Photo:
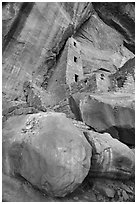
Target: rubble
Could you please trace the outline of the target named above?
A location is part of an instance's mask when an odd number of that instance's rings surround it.
[[[95,182],[94,187],[95,190],[100,191],[98,192],[105,196],[109,198],[114,198],[115,194],[115,193],[114,189],[108,187],[104,185],[101,185],[103,184],[99,182]]]

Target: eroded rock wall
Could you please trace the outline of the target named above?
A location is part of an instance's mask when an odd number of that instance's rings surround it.
[[[97,3],[93,3],[94,7],[101,19],[103,19],[104,22],[121,33],[124,38],[124,46],[128,48],[131,52],[135,53],[135,2],[110,2],[104,2],[106,3],[100,2],[95,2]]]
[[[134,172],[135,161],[134,157],[135,153],[133,148],[135,144],[135,111],[134,104],[135,80],[134,71],[135,67],[134,52],[134,26],[135,22],[134,11],[134,3],[123,2],[119,3],[77,2],[33,2],[15,3],[4,2],[2,7],[3,21],[3,96],[3,119],[3,201],[75,201],[134,201],[134,180],[129,181],[129,177],[134,179],[135,171]],[[77,53],[72,49],[68,50],[67,41],[71,37],[75,42],[79,42],[80,48]],[[82,181],[82,184],[73,193],[61,198],[53,198],[53,196],[63,196],[75,189]],[[109,181],[104,178],[123,179],[123,181]],[[51,119],[49,115],[59,116]],[[68,59],[65,52],[70,54]],[[44,194],[48,192],[51,197]],[[109,132],[103,134],[98,132]],[[123,189],[125,179],[126,183]]]
[[[56,58],[68,37],[72,35],[81,24],[90,16],[92,4],[90,3],[58,3],[49,3],[51,2],[39,3],[37,2],[32,4],[32,3],[26,5],[26,9],[22,13],[18,12],[15,17],[18,21],[16,23],[16,27],[13,25],[15,21],[8,27],[7,24],[4,32],[4,42],[5,47],[3,55],[3,92],[5,93],[13,100],[21,95],[23,83],[27,80],[31,80],[32,81],[40,86],[44,79],[44,76],[47,75],[48,71],[56,62]],[[10,39],[5,37],[7,32],[11,34]],[[27,6],[31,6],[31,9],[27,9]],[[10,33],[13,28],[14,32]],[[5,5],[10,7],[10,4]],[[5,31],[6,29],[9,31]],[[20,7],[20,5],[17,6]]]
[[[104,68],[109,70],[113,73],[127,61],[135,55],[124,46],[124,38],[122,34],[115,29],[112,28],[103,22],[96,12],[94,12],[91,16],[77,32],[76,31],[75,37],[81,44],[82,49],[81,53],[82,57],[84,73],[87,75],[100,68]]]

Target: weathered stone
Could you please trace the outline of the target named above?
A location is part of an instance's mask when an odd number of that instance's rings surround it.
[[[75,37],[75,39],[81,43],[81,54],[83,66],[84,73],[85,75],[89,75],[93,73],[93,71],[98,69],[103,68],[110,70],[111,73],[115,73],[115,71],[125,63],[125,62],[134,57],[134,54],[127,49],[123,44],[123,39],[122,35],[118,33],[115,29],[113,29],[102,21],[99,17],[96,12],[93,12],[91,16],[87,22],[82,25],[80,29],[76,32]]]
[[[2,198],[4,202],[56,202],[58,201],[57,198],[53,198],[49,197],[46,195],[42,193],[35,188],[33,188],[31,184],[27,182],[22,179],[16,178],[9,176],[3,174],[2,177]]]
[[[52,76],[49,80],[49,82],[47,87],[47,91],[53,95],[54,99],[54,100],[50,103],[54,105],[60,101],[61,101],[66,98],[69,94],[71,90],[71,85],[72,83],[76,83],[80,80],[83,79],[83,70],[82,65],[81,56],[80,52],[81,50],[80,46],[78,42],[72,38],[69,38],[66,44],[59,60],[58,61],[56,68]]]
[[[93,188],[98,191],[103,195],[107,197],[112,198],[115,196],[115,192],[114,189],[108,187],[101,182],[95,182],[94,187]]]
[[[91,14],[92,3],[83,2],[73,3],[62,2],[64,3],[56,2],[30,2],[26,2],[22,5],[26,6],[23,11],[21,10],[17,15],[17,20],[15,25],[11,29],[15,32],[12,32],[8,38],[5,43],[7,44],[3,54],[3,90],[7,95],[11,95],[11,98],[14,99],[21,94],[24,81],[32,81],[40,87],[43,82],[45,75],[48,75],[49,70],[53,69],[57,59],[56,58],[59,54],[65,43],[68,38],[72,36],[77,29]]]
[[[96,76],[94,73],[92,76],[88,76],[81,80],[80,80],[76,83],[71,84],[71,94],[73,94],[85,92],[95,92],[93,91],[97,90]]]
[[[106,3],[100,2],[94,2],[93,4],[94,8],[103,21],[107,24],[114,28],[120,33],[124,36],[124,45],[130,50],[134,53],[135,53],[135,7],[134,2],[104,2]]]
[[[123,190],[122,193],[123,198],[126,202],[129,198],[129,197],[125,190]]]
[[[87,95],[80,103],[80,108],[82,116],[82,118],[85,123],[99,132],[107,132],[111,134],[114,138],[119,138],[119,140],[127,144],[134,145],[135,143],[135,134],[134,130],[135,126],[135,109],[134,107],[135,103],[134,94],[122,93],[114,92],[112,93],[100,94],[95,94]]]
[[[135,58],[128,60],[117,72],[109,76],[109,77],[111,81],[111,90],[115,90],[120,91],[128,92],[130,93],[135,91]],[[126,87],[126,83],[128,82],[128,84]]]
[[[49,113],[44,113],[32,114],[29,116],[24,116],[12,117],[4,124],[3,133],[3,160],[4,162],[3,171],[13,175],[19,174],[23,177],[33,185],[38,187],[41,190],[53,196],[64,196],[68,193],[73,191],[85,178],[90,168],[91,147],[85,138],[82,132],[77,129],[70,120],[66,118],[65,114],[59,113],[51,112]]]
[[[91,161],[91,166],[89,174],[91,179],[93,178],[91,177],[102,177],[116,179],[129,179],[135,176],[135,155],[131,149],[126,145],[122,143],[118,140],[111,137],[110,134],[106,133],[102,134],[92,131],[92,133],[90,130],[90,133],[86,134],[86,136],[93,149],[93,153]]]
[[[113,189],[109,188],[105,188],[104,191],[105,189],[104,193],[105,193],[107,197],[112,198],[114,198],[115,192]]]
[[[103,202],[103,196],[101,194],[97,194],[97,201],[101,202],[102,200]]]
[[[93,149],[93,153],[91,161],[91,167],[89,175],[91,176],[91,181],[90,179],[91,186],[93,182],[94,184],[94,178],[98,177],[102,179],[101,183],[111,186],[113,186],[113,184],[111,180],[105,180],[105,178],[114,179],[128,179],[133,177],[134,179],[135,173],[135,152],[126,145],[122,143],[118,140],[117,139],[113,139],[108,133],[101,134],[94,131],[89,130],[87,126],[83,123],[81,122],[77,122],[77,124],[74,120],[74,125],[84,133],[88,141],[91,145]],[[122,184],[117,182],[114,185],[117,185],[122,188]]]
[[[118,196],[121,196],[121,190],[118,190],[117,193]]]
[[[122,183],[121,186],[121,188],[125,190],[127,192],[133,194],[133,190],[132,190],[126,185]]]
[[[113,194],[110,190],[112,187],[117,193],[110,201],[135,201],[134,194],[134,181],[130,178],[134,177],[134,160],[135,150],[123,147],[112,138],[94,132],[95,136],[91,139],[88,134],[91,129],[101,132],[107,131],[114,137],[129,145],[134,145],[135,130],[134,119],[134,101],[129,93],[135,94],[135,77],[134,72],[135,68],[134,47],[135,4],[132,2],[111,3],[85,2],[45,2],[41,3],[37,2],[3,2],[2,7],[2,18],[3,76],[2,99],[3,119],[3,165],[2,163],[3,172],[11,176],[3,175],[3,201],[20,202],[56,201],[67,202],[76,201],[74,198],[78,199],[77,201],[87,201],[91,202],[99,200],[108,202]],[[70,181],[73,176],[69,176],[66,182],[69,186],[62,192],[64,177],[62,176],[59,186],[55,180],[59,174],[58,167],[51,171],[46,167],[45,160],[48,161],[48,167],[51,163],[56,165],[55,156],[49,156],[49,151],[43,156],[41,152],[45,148],[40,148],[38,153],[36,145],[42,147],[43,138],[38,144],[37,137],[41,138],[45,137],[39,133],[35,134],[37,130],[43,131],[51,129],[56,133],[52,140],[60,142],[66,147],[69,143],[64,132],[70,134],[69,138],[75,134],[76,149],[80,149],[79,144],[84,143],[88,149],[88,144],[81,138],[77,137],[73,128],[63,132],[62,127],[57,133],[52,120],[49,121],[53,124],[47,128],[43,126],[43,115],[40,120],[41,127],[31,128],[35,126],[35,120],[30,125],[25,123],[21,133],[21,124],[36,113],[43,111],[52,110],[66,113],[67,117],[78,119],[70,121],[79,129],[78,131],[83,132],[92,147],[89,148],[93,151],[92,161],[92,170],[86,179],[84,179],[89,169],[84,168],[80,162],[70,168],[71,175],[75,174],[76,182],[83,183],[74,192],[63,198],[54,198],[49,196],[68,193],[75,189],[79,184]],[[94,109],[97,114],[92,113],[94,117],[94,121],[89,113],[89,121],[96,124],[91,128],[91,124],[87,125],[83,119],[82,111],[80,109],[87,95],[93,95],[90,97],[95,99]],[[97,176],[102,176],[105,184],[108,176],[110,181],[104,195],[108,194],[110,197],[100,195],[92,189],[95,180]],[[46,175],[46,180],[50,181],[53,191],[47,195],[47,191],[43,189],[42,182],[45,179],[38,177],[45,174],[45,172],[54,173],[54,177]],[[111,178],[122,178],[127,186],[123,186],[121,181],[117,180],[113,180],[113,186]],[[65,167],[60,172],[65,172],[68,176],[66,164],[69,159],[65,159],[64,163]],[[68,128],[65,118],[62,126]],[[83,171],[77,171],[78,165]],[[75,155],[70,157],[71,163]],[[39,115],[45,114],[40,112],[35,118]],[[63,155],[69,154],[63,151]],[[119,93],[108,93],[114,91]],[[105,95],[100,92],[107,92]],[[59,124],[59,119],[55,121]],[[83,157],[80,152],[79,157]],[[86,157],[87,165],[89,164]],[[58,136],[58,132],[62,133]],[[36,188],[32,185],[36,184]],[[128,188],[131,184],[132,188]]]
[[[2,7],[2,36],[3,44],[2,42],[3,48],[4,49],[5,49],[7,45],[7,41],[11,40],[10,37],[11,39],[11,34],[13,34],[14,30],[11,28],[15,26],[12,24],[16,24],[13,22],[17,22],[17,19],[20,12],[21,14],[20,18],[23,14],[24,10],[25,9],[27,4],[24,3],[24,6],[23,3],[15,2],[17,3],[13,2],[7,2],[7,4],[3,4]]]

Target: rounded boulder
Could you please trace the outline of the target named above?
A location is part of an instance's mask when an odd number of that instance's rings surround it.
[[[87,175],[89,171],[90,167],[90,162],[92,154],[92,148],[84,136],[82,132],[75,127],[70,119],[66,118],[66,115],[63,113],[47,112],[49,113],[39,113],[30,115],[22,116],[17,116],[9,118],[7,122],[4,124],[3,133],[3,144],[9,143],[4,147],[8,146],[8,150],[5,150],[6,154],[5,159],[8,164],[8,170],[10,166],[10,171],[13,174],[18,174],[22,176],[34,186],[38,187],[42,191],[52,196],[62,197],[71,192],[78,186],[79,186]]]

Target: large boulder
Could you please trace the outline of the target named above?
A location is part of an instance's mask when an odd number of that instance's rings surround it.
[[[88,175],[90,179],[91,184],[95,178],[99,177],[103,179],[104,178],[123,180],[127,179],[134,178],[135,174],[135,149],[133,148],[129,148],[129,147],[118,140],[113,138],[110,134],[106,133],[99,133],[92,130],[89,130],[89,127],[82,122],[74,120],[73,119],[73,123],[80,131],[84,132],[85,135],[88,141],[92,147],[92,151],[91,166],[90,171]]]
[[[93,131],[89,131],[87,135],[89,143],[90,143],[93,149],[93,152],[91,166],[89,174],[89,175],[91,178],[102,177],[113,179],[124,179],[122,180],[134,178],[135,174],[135,154],[134,149],[130,149],[129,147],[118,140],[111,137],[111,135],[107,133],[101,134]]]
[[[123,93],[119,92],[113,92],[115,93],[94,94],[87,95],[84,99],[82,99],[80,103],[80,107],[82,118],[85,123],[99,132],[106,132],[110,133],[113,137],[118,139],[126,144],[130,145],[134,145],[135,143],[135,111],[134,104],[135,106],[134,94]]]
[[[91,154],[92,148],[84,136],[82,132],[77,129],[73,124],[72,121],[66,118],[65,114],[61,113],[50,112],[48,113],[40,113],[23,116],[17,116],[11,117],[4,123],[3,128],[3,172],[10,175],[20,175],[23,177],[33,185],[37,187],[42,191],[50,195],[55,196],[64,196],[68,193],[72,192],[82,182],[89,172],[90,166]]]

